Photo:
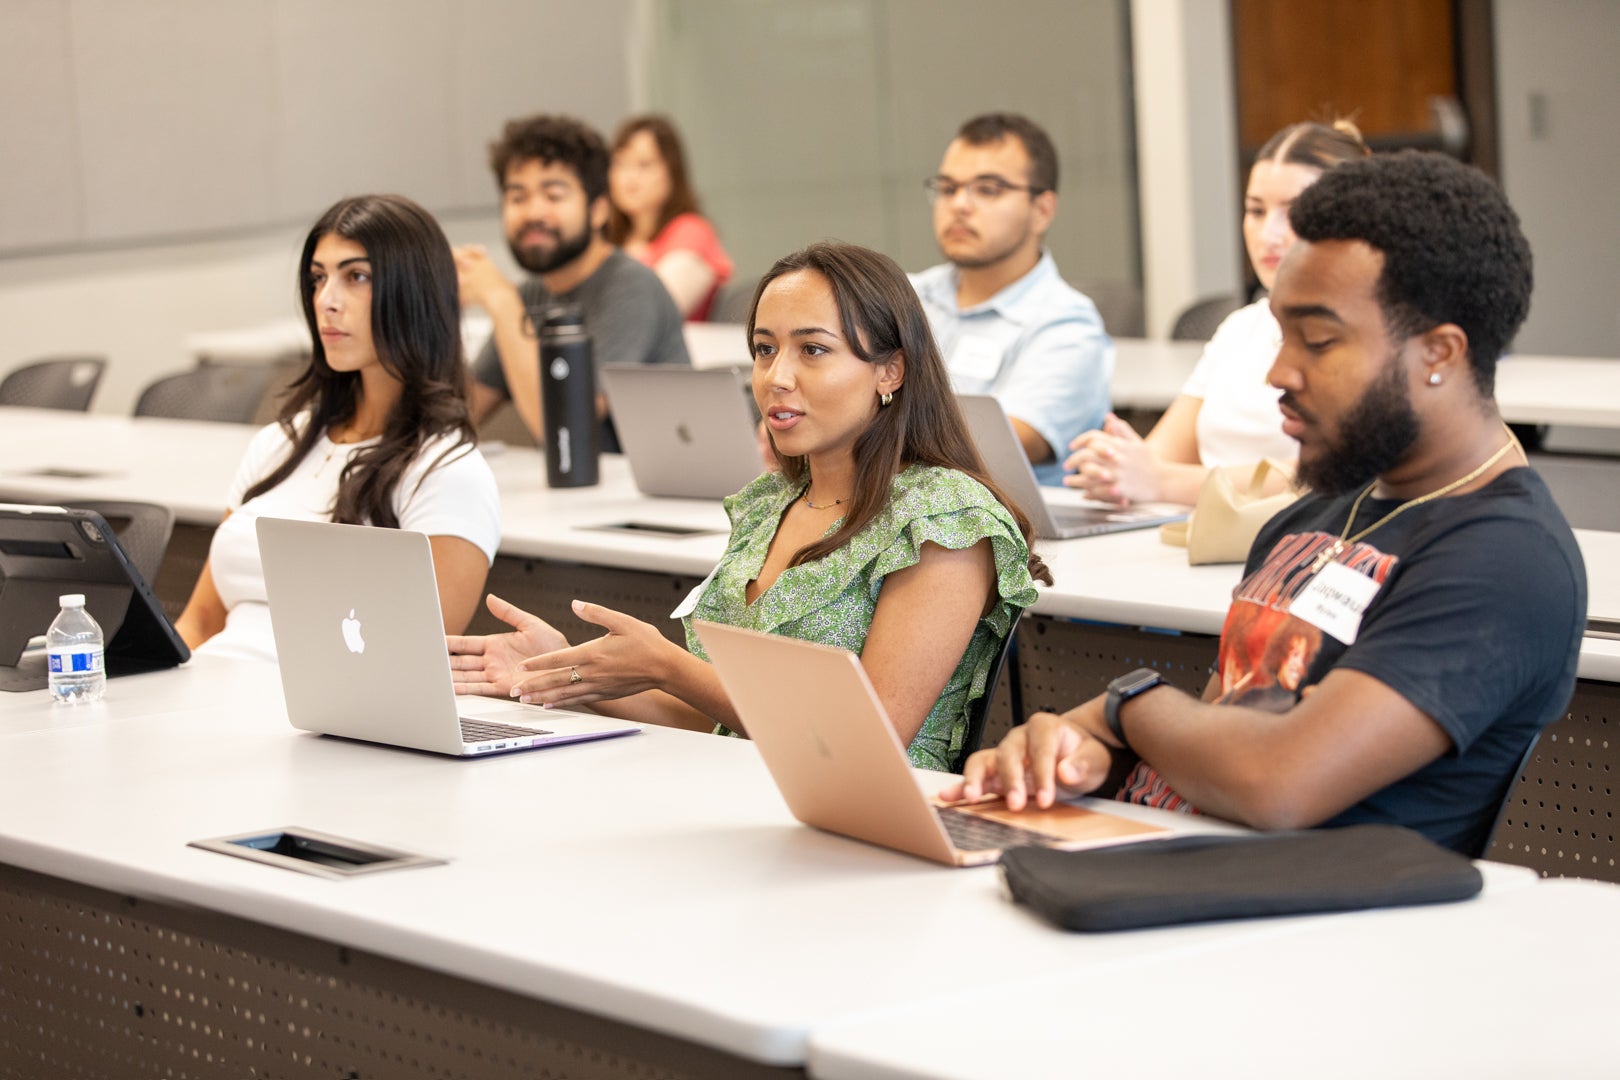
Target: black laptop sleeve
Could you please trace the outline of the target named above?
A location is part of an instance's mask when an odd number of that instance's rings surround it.
[[[1462,900],[1478,893],[1484,881],[1470,860],[1408,829],[1385,825],[1359,825],[1344,828],[1247,835],[1197,835],[1082,852],[1066,852],[1034,847],[1009,850],[1000,865],[1011,896],[1062,928],[1079,931],[1106,931],[1226,919],[1339,911]]]

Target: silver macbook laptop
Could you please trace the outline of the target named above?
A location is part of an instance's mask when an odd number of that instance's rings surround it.
[[[1067,539],[1150,527],[1186,518],[1189,508],[1172,504],[1143,504],[1126,507],[1112,507],[1096,503],[1072,504],[1047,501],[1010,422],[998,401],[990,395],[958,395],[957,399],[988,472],[995,482],[1026,511],[1038,538]]]
[[[935,805],[921,789],[904,750],[857,656],[845,650],[698,620],[694,625],[742,722],[794,816],[807,825],[949,865],[964,866],[994,863],[1006,847],[1036,845],[1066,849],[1094,847],[1171,835],[1164,827],[1084,807],[1059,802],[1051,810],[1011,812],[998,800],[971,805],[944,807]],[[815,693],[783,693],[784,685],[815,687]]]
[[[459,756],[477,756],[638,733],[635,723],[550,709],[530,725],[522,709],[496,699],[457,696],[454,692],[428,537],[416,532],[264,517],[256,525],[286,705],[292,726],[313,732]]]
[[[605,392],[609,400],[618,436],[638,489],[648,496],[718,499],[739,491],[763,471],[749,386],[742,374],[733,368],[698,369],[668,365],[608,364],[602,370]]]

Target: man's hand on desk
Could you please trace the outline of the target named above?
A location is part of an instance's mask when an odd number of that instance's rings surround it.
[[[483,245],[473,244],[455,248],[453,252],[457,268],[461,303],[465,306],[475,306],[481,308],[496,319],[511,309],[521,310],[522,304],[516,287],[504,275],[490,257]]]
[[[542,619],[515,606],[490,593],[485,602],[492,615],[515,628],[510,632],[486,635],[449,635],[446,639],[456,694],[509,697],[512,687],[528,674],[521,667],[523,661],[531,657],[569,647],[566,638]]]
[[[1076,795],[1092,793],[1109,777],[1113,753],[1099,735],[1106,726],[1103,716],[1104,699],[1099,697],[1061,715],[1048,712],[1034,713],[1026,723],[1014,728],[996,748],[979,750],[967,759],[962,780],[939,791],[939,798],[948,801],[976,801],[987,795],[1003,795],[1009,810],[1022,810],[1032,798],[1035,808],[1050,808],[1059,794]]]

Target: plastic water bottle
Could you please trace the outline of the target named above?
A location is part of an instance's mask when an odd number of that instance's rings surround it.
[[[81,594],[60,595],[61,610],[50,626],[46,636],[49,690],[54,701],[63,704],[82,704],[100,701],[105,690],[104,639],[101,627],[85,609],[85,597]]]
[[[539,346],[542,410],[546,434],[545,445],[548,480],[550,487],[587,486],[597,484],[601,426],[596,413],[596,389],[591,340],[583,325],[581,311],[573,304],[554,303],[544,310]]]

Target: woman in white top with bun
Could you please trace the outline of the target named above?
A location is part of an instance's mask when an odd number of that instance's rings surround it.
[[[298,290],[312,341],[311,363],[292,385],[277,422],[256,433],[230,490],[227,516],[214,535],[209,556],[177,628],[190,647],[212,653],[275,659],[255,519],[267,516],[408,529],[429,535],[446,633],[461,633],[475,612],[500,536],[499,500],[492,473],[477,448],[467,413],[456,267],[447,240],[432,215],[402,196],[376,195],[344,199],[328,210],[312,228],[302,250]]]
[[[1157,501],[1192,504],[1210,468],[1257,463],[1264,458],[1293,462],[1298,445],[1282,433],[1277,404],[1279,392],[1265,381],[1282,339],[1265,297],[1229,315],[1219,326],[1180,393],[1145,439],[1111,413],[1102,428],[1084,433],[1071,443],[1064,482],[1097,499],[1120,504]],[[1247,253],[1261,286],[1270,290],[1280,261],[1296,239],[1287,216],[1294,199],[1328,168],[1370,153],[1354,125],[1341,119],[1330,126],[1313,122],[1297,123],[1278,132],[1262,147],[1250,172],[1245,198],[1243,232]],[[1286,480],[1280,477],[1273,482],[1279,491]]]

